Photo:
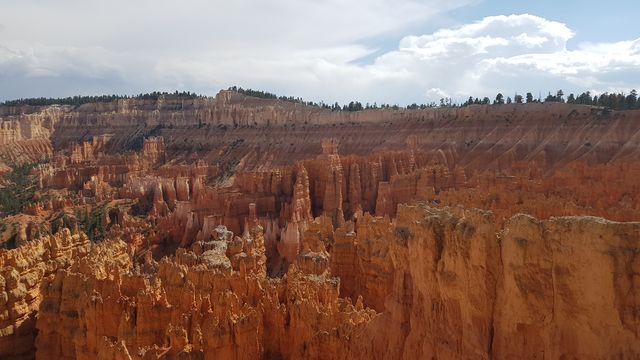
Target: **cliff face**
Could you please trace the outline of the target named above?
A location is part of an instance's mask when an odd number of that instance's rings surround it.
[[[284,279],[267,278],[261,228],[240,238],[218,226],[211,241],[198,242],[157,263],[149,259],[144,265],[133,265],[123,242],[107,242],[94,247],[86,257],[56,275],[43,286],[43,298],[38,319],[37,358],[59,358],[144,358],[165,354],[171,358],[189,355],[210,358],[252,359],[256,357],[333,359],[498,358],[634,358],[640,355],[636,310],[638,305],[634,280],[640,223],[615,223],[596,218],[561,218],[542,221],[523,215],[512,217],[499,232],[490,213],[458,209],[440,210],[419,206],[400,206],[395,220],[367,215],[336,230],[316,225],[303,237],[306,248],[297,260],[302,265],[311,254],[330,243],[330,269],[312,272],[293,264]],[[345,295],[356,298],[352,301],[339,298]]]
[[[13,250],[0,250],[0,268],[2,272],[0,279],[0,314],[2,314],[0,336],[0,357],[10,359],[24,359],[33,357],[34,353],[35,329],[36,317],[42,301],[41,286],[45,279],[54,275],[58,270],[66,268],[89,252],[90,244],[88,238],[83,235],[71,235],[67,229],[53,236],[47,237],[30,243]]]
[[[20,165],[34,162],[49,158],[53,153],[53,148],[50,141],[54,131],[54,124],[58,121],[61,111],[58,107],[53,107],[45,109],[40,109],[34,113],[24,113],[29,109],[15,109],[0,106],[0,166],[4,163],[10,165]]]
[[[38,320],[37,357],[84,359],[103,358],[154,358],[165,354],[168,358],[241,359],[254,359],[266,356],[293,358],[344,358],[340,350],[345,348],[352,333],[372,316],[372,311],[355,308],[347,302],[338,298],[338,280],[325,277],[312,278],[291,267],[286,279],[272,280],[266,278],[264,248],[261,229],[240,239],[223,227],[217,227],[211,241],[195,242],[189,250],[181,249],[175,256],[156,263],[151,260],[141,268],[132,268],[130,259],[125,255],[123,243],[104,243],[94,248],[88,256],[67,271],[61,271],[45,288],[44,300]]]
[[[561,104],[482,106],[446,109],[333,112],[286,102],[250,98],[224,91],[214,99],[123,100],[72,107],[0,107],[0,160],[11,166],[47,158],[31,174],[37,189],[18,215],[0,219],[0,244],[13,250],[0,250],[0,359],[79,359],[226,358],[235,359],[388,359],[639,358],[639,287],[640,217],[639,112],[607,112],[601,109]]]
[[[473,106],[449,109],[403,110],[370,110],[358,112],[334,112],[287,102],[252,98],[223,90],[217,97],[200,99],[119,100],[115,102],[87,104],[77,107],[47,107],[25,113],[25,109],[6,108],[0,109],[4,138],[13,140],[40,138],[49,138],[56,149],[106,134],[113,135],[108,149],[114,153],[126,149],[138,149],[144,137],[161,136],[168,140],[166,146],[171,155],[193,156],[194,152],[206,160],[227,162],[240,159],[252,169],[266,165],[286,165],[315,156],[322,138],[335,138],[340,141],[342,154],[366,155],[374,151],[404,149],[407,137],[414,136],[414,147],[426,151],[438,151],[442,157],[473,169],[508,167],[513,160],[541,160],[550,168],[557,163],[579,159],[598,163],[638,156],[639,111],[615,112],[610,113],[596,108],[566,104],[518,104],[499,106]]]
[[[413,207],[400,207],[396,224],[374,225],[376,235],[361,237],[360,229],[371,232],[368,219],[358,227],[352,241],[337,240],[332,260],[356,243],[356,265],[347,270],[342,263],[341,271],[356,275],[356,291],[367,295],[364,302],[384,309],[379,321],[372,321],[369,330],[376,336],[370,348],[372,358],[433,358],[445,359],[468,358],[567,358],[596,359],[616,357],[633,358],[639,355],[637,325],[632,314],[637,307],[637,285],[632,285],[634,258],[632,253],[637,252],[640,223],[614,223],[595,218],[560,218],[542,221],[523,215],[514,216],[498,234],[490,215],[482,212],[456,210],[457,214]]]
[[[62,114],[62,110],[55,107],[51,107],[32,114],[20,114],[12,116],[3,117],[0,128],[0,145],[4,145],[12,142],[39,139],[48,139],[52,136],[54,129],[54,124],[56,124]]]
[[[617,358],[634,358],[640,356],[638,309],[640,304],[638,294],[638,251],[640,235],[639,223],[614,223],[595,218],[560,218],[549,221],[538,221],[524,214],[513,218],[508,222],[502,236],[502,250],[503,271],[499,283],[496,302],[494,349],[496,358],[509,358],[525,353],[543,355],[550,358],[574,357],[588,359]]]

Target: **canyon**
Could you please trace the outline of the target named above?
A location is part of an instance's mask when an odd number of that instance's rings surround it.
[[[9,188],[11,175],[27,166],[29,187],[18,211],[3,210],[0,231],[0,359],[368,359],[631,359],[640,357],[640,161],[640,110],[614,111],[598,107],[559,103],[484,105],[445,108],[336,111],[279,100],[254,98],[232,91],[222,91],[214,98],[183,98],[163,96],[156,100],[126,99],[75,106],[0,106],[0,187]]]

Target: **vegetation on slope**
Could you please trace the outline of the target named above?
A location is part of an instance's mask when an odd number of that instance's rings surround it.
[[[563,90],[558,90],[554,96],[550,92],[547,97],[535,99],[529,91],[524,98],[522,95],[516,94],[513,99],[510,97],[505,98],[502,93],[498,93],[493,101],[493,105],[499,105],[515,103],[542,103],[553,102],[596,106],[603,107],[615,110],[623,110],[640,109],[640,100],[636,90],[632,90],[627,96],[623,93],[604,93],[599,96],[598,95],[592,96],[590,92],[588,91],[576,96],[572,93],[565,99]],[[487,97],[482,99],[470,97],[461,106],[475,105],[480,104],[491,104],[491,100]],[[440,106],[457,106],[456,105],[446,101]]]
[[[76,217],[79,230],[84,231],[92,242],[103,240],[105,238],[108,226],[104,222],[105,214],[107,210],[103,207],[97,207],[90,210],[86,209],[83,211],[76,211]]]
[[[464,103],[455,102],[452,98],[441,98],[438,105],[434,102],[423,104],[414,103],[406,106],[405,109],[422,109],[438,107],[462,107],[472,105],[500,105],[516,103],[541,103],[554,102],[598,106],[616,110],[640,109],[640,100],[636,90],[632,90],[628,95],[621,93],[604,93],[598,96],[594,96],[588,91],[577,96],[570,94],[566,99],[563,90],[558,90],[554,96],[550,92],[546,98],[534,98],[531,92],[527,92],[525,96],[516,93],[513,98],[505,97],[502,93],[498,93],[493,101],[488,97],[480,98],[469,97]],[[286,101],[338,111],[359,111],[371,109],[390,109],[399,110],[401,106],[386,104],[363,104],[357,101],[352,101],[342,106],[336,102],[332,106],[323,102],[317,103],[310,101],[305,101],[298,97],[279,96],[269,92],[233,86],[228,89],[252,97]]]
[[[11,100],[3,102],[0,105],[13,106],[27,105],[36,106],[61,105],[66,105],[77,106],[88,103],[103,102],[110,102],[121,99],[157,100],[162,97],[167,97],[191,99],[201,97],[203,96],[188,92],[179,92],[177,91],[173,93],[163,92],[155,92],[130,96],[126,95],[111,95],[89,96],[77,96],[62,98],[46,98],[42,97],[38,98],[30,98]]]
[[[554,96],[550,93],[544,99],[540,96],[535,99],[531,92],[527,92],[525,96],[516,93],[513,97],[505,97],[502,93],[498,93],[493,101],[488,97],[479,98],[470,96],[466,101],[459,103],[450,98],[441,98],[439,103],[433,102],[422,104],[413,103],[404,107],[398,105],[370,103],[363,104],[358,101],[351,101],[347,104],[342,105],[337,102],[330,104],[320,102],[306,101],[299,97],[287,96],[279,96],[273,93],[265,91],[233,86],[227,89],[249,96],[259,98],[286,101],[301,104],[307,106],[313,106],[334,111],[359,111],[373,109],[422,109],[440,107],[462,107],[472,105],[499,105],[515,103],[539,103],[556,102],[596,106],[602,107],[614,110],[621,110],[640,109],[640,99],[635,89],[628,94],[622,93],[605,93],[593,96],[588,91],[578,95],[571,94],[565,98],[564,92],[559,89]],[[157,100],[163,97],[169,97],[190,99],[204,97],[194,93],[177,91],[173,93],[161,92],[155,92],[131,96],[123,95],[77,96],[62,98],[30,98],[4,101],[1,105],[11,106],[28,105],[34,106],[63,105],[77,106],[88,103],[99,102],[109,102],[121,99]]]
[[[15,168],[10,172],[5,174],[6,186],[0,189],[0,215],[1,217],[13,215],[20,213],[25,205],[29,204],[32,200],[35,189],[35,184],[33,179],[30,175],[31,171],[36,164],[27,164]]]

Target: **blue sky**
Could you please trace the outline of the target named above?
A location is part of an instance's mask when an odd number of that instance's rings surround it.
[[[180,2],[161,0],[113,0],[109,2],[89,0],[0,0],[0,100],[24,97],[114,93],[129,94],[159,90],[186,90],[213,95],[220,89],[235,85],[254,88],[326,102],[358,100],[368,102],[405,104],[438,101],[442,96],[463,99],[469,96],[494,96],[498,92],[512,94],[530,91],[536,94],[563,89],[566,93],[587,91],[597,92],[626,91],[640,87],[640,28],[635,22],[640,5],[633,1],[537,1],[533,2],[462,0],[439,1],[433,0],[370,0],[365,7],[360,0],[248,0],[226,1],[188,0]]]
[[[450,16],[459,23],[467,23],[475,21],[483,17],[499,14],[516,14],[527,13],[562,22],[575,31],[576,35],[568,45],[574,45],[580,42],[599,42],[627,40],[640,37],[640,27],[637,20],[637,16],[640,12],[640,2],[633,0],[599,1],[588,0],[582,1],[553,1],[544,0],[540,1],[479,1],[451,12]]]
[[[575,48],[580,42],[609,42],[635,39],[640,37],[640,24],[636,14],[640,13],[640,2],[635,0],[603,1],[586,0],[582,1],[496,1],[478,0],[450,11],[437,18],[423,24],[418,24],[409,28],[410,32],[425,34],[430,33],[442,28],[459,26],[477,21],[487,16],[517,14],[531,14],[562,22],[575,31],[575,37],[570,40],[566,46],[570,49]],[[388,38],[368,39],[371,44],[376,44],[382,49],[391,50],[396,47],[401,34],[390,34]]]

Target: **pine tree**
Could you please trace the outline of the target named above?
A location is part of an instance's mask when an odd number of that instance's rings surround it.
[[[637,92],[634,88],[626,98],[626,106],[628,109],[632,109],[636,108],[636,104],[638,101]]]

